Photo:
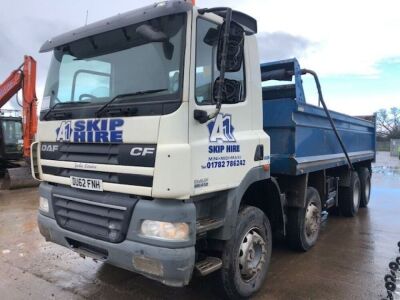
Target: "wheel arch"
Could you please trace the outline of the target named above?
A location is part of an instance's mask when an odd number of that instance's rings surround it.
[[[326,185],[327,179],[326,174],[326,170],[322,170],[310,173],[309,174],[308,179],[308,183],[306,188],[308,187],[312,187],[316,189],[319,195],[321,202],[322,207],[324,204],[324,198],[325,200],[327,194]]]
[[[225,204],[226,202],[224,217],[224,226],[210,234],[209,237],[220,240],[226,240],[230,239],[235,229],[240,208],[244,205],[251,205],[259,208],[267,215],[274,231],[285,233],[285,213],[284,215],[285,199],[284,194],[282,194],[278,183],[276,179],[270,177],[270,173],[265,171],[262,167],[257,167],[249,171],[239,186],[228,191],[225,195],[226,199]],[[264,196],[268,194],[268,198]]]
[[[271,178],[252,183],[247,189],[242,198],[240,203],[240,207],[246,205],[257,207],[263,211],[269,219],[273,233],[280,235],[285,235],[285,220],[284,205],[285,199],[283,194],[281,193],[279,185],[275,178]]]

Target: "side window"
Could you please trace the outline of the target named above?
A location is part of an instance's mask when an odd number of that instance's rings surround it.
[[[196,102],[200,105],[209,105],[214,104],[213,93],[213,88],[215,80],[219,77],[219,72],[217,68],[217,54],[218,42],[220,27],[219,25],[201,18],[197,18],[197,25],[196,50],[196,93],[195,91]],[[232,72],[227,72],[224,78],[233,80],[240,81],[242,85],[241,98],[243,102],[245,98],[245,87],[244,68],[243,65],[240,71],[231,73]]]
[[[66,55],[63,59],[63,65],[61,63],[60,74],[64,74],[60,79],[57,98],[62,102],[85,100],[85,95],[93,96],[97,98],[108,97],[110,96],[111,82],[111,63],[95,60],[81,60],[78,64],[72,56]]]

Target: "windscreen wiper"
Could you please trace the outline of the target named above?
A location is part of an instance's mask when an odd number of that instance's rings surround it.
[[[110,105],[117,100],[122,98],[140,95],[150,94],[160,92],[166,91],[169,89],[153,89],[155,90],[138,91],[138,92],[123,94],[118,95],[113,98],[98,109],[95,114],[97,118],[98,117],[101,117],[104,110]]]
[[[54,110],[55,109],[60,106],[74,104],[74,105],[81,104],[89,104],[92,102],[88,101],[69,101],[67,102],[61,102],[57,103],[51,107],[43,117],[44,120],[47,120],[48,117]]]

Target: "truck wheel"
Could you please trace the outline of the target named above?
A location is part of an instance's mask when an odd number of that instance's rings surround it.
[[[360,168],[358,171],[358,175],[360,180],[361,188],[361,194],[360,207],[367,207],[368,204],[370,199],[371,185],[371,174],[368,168]]]
[[[340,188],[339,193],[339,208],[342,214],[347,217],[354,217],[357,213],[360,205],[361,193],[361,185],[359,177],[357,172],[352,172],[350,186],[348,187],[344,187]]]
[[[308,186],[306,193],[306,203],[305,208],[289,208],[288,213],[287,240],[290,247],[296,250],[307,251],[313,246],[314,246],[318,238],[319,234],[321,218],[321,200],[318,191],[314,188]]]
[[[221,271],[222,284],[226,295],[229,299],[245,299],[255,294],[260,288],[266,277],[270,262],[272,247],[272,236],[271,227],[268,219],[264,213],[258,208],[250,206],[246,206],[240,210],[238,218],[235,232],[230,240],[226,242],[222,256],[222,261],[223,265]]]

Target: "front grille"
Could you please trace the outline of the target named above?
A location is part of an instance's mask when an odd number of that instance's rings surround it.
[[[46,166],[42,166],[42,171],[46,174],[70,178],[72,176],[84,178],[99,179],[104,182],[120,184],[129,185],[149,187],[152,187],[153,183],[153,176],[140,175],[136,174],[130,174],[98,172],[89,171],[72,169],[66,169]]]
[[[67,161],[87,163],[107,164],[116,165],[121,165],[143,167],[155,167],[156,150],[157,146],[154,144],[98,144],[56,143],[46,142],[41,144],[41,158],[49,160]],[[140,155],[139,156],[131,155],[131,151],[136,148],[141,149],[147,148],[153,150],[144,156]]]
[[[58,225],[64,229],[109,242],[116,243],[122,242],[126,237],[133,209],[137,201],[136,199],[128,198],[120,198],[111,196],[98,196],[97,200],[74,197],[57,194],[53,194],[53,205],[55,217]],[[95,196],[93,193],[89,196]]]
[[[41,144],[41,159],[50,161],[47,166],[44,162],[42,168],[43,174],[69,178],[72,176],[84,178],[99,179],[106,183],[144,187],[151,188],[153,184],[153,176],[147,173],[149,175],[137,174],[131,174],[112,172],[98,171],[91,169],[82,169],[85,164],[94,164],[137,167],[146,168],[154,168],[155,162],[157,145],[153,144],[90,144],[62,143],[53,143],[47,142]],[[78,167],[72,167],[72,169],[55,167],[51,165],[51,161],[72,162],[79,163]],[[147,155],[136,155],[143,152]]]

